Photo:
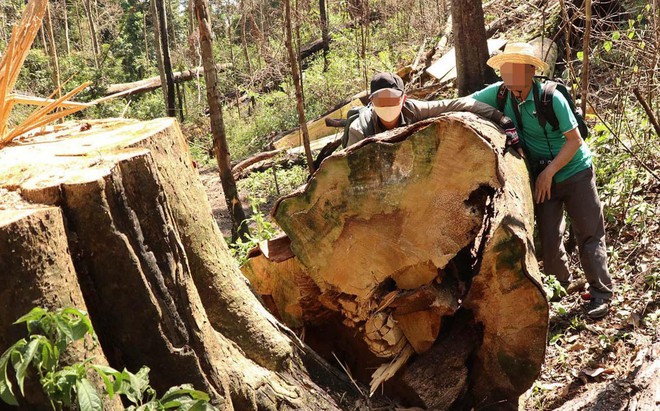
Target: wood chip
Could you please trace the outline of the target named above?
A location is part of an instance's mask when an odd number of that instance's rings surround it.
[[[398,370],[404,365],[414,352],[414,349],[408,343],[393,361],[382,365],[372,374],[372,378],[370,386],[370,391],[369,396],[373,395],[380,385],[395,375]]]

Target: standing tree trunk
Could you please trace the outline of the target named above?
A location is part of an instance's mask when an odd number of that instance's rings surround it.
[[[175,87],[176,87],[176,91],[178,103],[179,119],[182,124],[184,121],[183,96],[182,98],[182,87],[186,86],[178,83],[177,83]]]
[[[46,39],[45,30],[46,29],[42,26],[39,31],[40,33],[40,37],[41,43],[45,53],[48,54],[49,54],[48,45]],[[39,37],[36,38],[39,39]]]
[[[99,62],[98,59],[100,52],[96,31],[94,20],[91,7],[91,0],[84,0],[84,4],[85,10],[89,25],[91,40],[92,47],[94,58],[95,66],[98,70],[99,66]]]
[[[152,4],[153,6],[154,16],[153,20],[157,54],[158,58],[158,63],[166,109],[166,115],[173,118],[176,114],[175,92],[169,48],[167,25],[167,18],[162,1],[157,0],[153,0]]]
[[[253,75],[253,70],[249,52],[246,35],[247,15],[251,14],[251,10],[246,10],[245,1],[241,1],[241,17],[240,21],[241,27],[241,41],[247,67],[249,78],[252,79]]]
[[[304,100],[302,92],[301,79],[299,73],[299,60],[295,57],[299,54],[294,51],[292,39],[291,9],[290,4],[290,0],[284,0],[285,15],[286,47],[288,52],[293,81],[296,95],[298,116],[304,146],[309,170],[310,174],[314,173],[314,166],[309,139],[309,135],[307,127],[304,109]]]
[[[0,352],[5,350],[20,329],[10,324],[35,304],[54,309],[72,305],[88,311],[101,345],[93,349],[97,363],[105,363],[103,352],[112,368],[135,371],[145,364],[151,369],[150,383],[161,396],[168,387],[188,382],[210,394],[212,402],[221,410],[337,410],[358,400],[349,382],[337,374],[261,307],[238,270],[212,216],[211,209],[177,122],[172,117],[143,122],[131,120],[86,121],[92,132],[81,132],[81,123],[0,149],[0,274],[0,300],[7,303],[0,312]],[[28,410],[50,409],[44,397],[39,404],[20,402]],[[103,404],[107,410],[123,409],[116,399]],[[336,398],[327,394],[333,385]]]
[[[48,51],[51,68],[51,75],[54,86],[57,91],[57,95],[59,98],[61,92],[60,88],[61,86],[59,62],[53,31],[51,15],[51,5],[49,4],[46,10],[46,15],[44,20],[45,28],[47,32],[48,46]]]
[[[319,4],[320,20],[322,36],[323,46],[324,72],[328,71],[329,61],[328,63],[329,44],[330,40],[328,30],[328,20],[326,2],[325,0],[319,0]]]
[[[591,21],[592,13],[591,0],[584,0],[585,14],[585,31],[583,43],[582,75],[581,83],[582,87],[581,100],[581,109],[582,113],[586,113],[586,109],[588,96],[589,58],[589,44],[591,28]]]
[[[76,24],[78,32],[79,44],[79,50],[84,53],[85,49],[85,42],[83,39],[83,35],[80,11],[79,8],[78,4],[78,0],[73,0],[76,18]]]
[[[62,0],[63,12],[64,23],[65,29],[65,35],[66,45],[67,57],[71,52],[70,43],[69,26],[68,21],[68,17],[67,0]]]
[[[145,52],[145,56],[146,64],[149,65],[150,59],[147,30],[147,21],[146,17],[147,13],[143,11],[143,33]]]
[[[221,98],[217,76],[217,69],[214,62],[212,43],[212,29],[206,0],[195,0],[195,8],[200,30],[200,41],[204,71],[204,75],[206,82],[207,98],[210,110],[211,126],[213,137],[213,145],[225,198],[232,220],[232,236],[234,240],[240,238],[245,239],[248,234],[248,229],[244,212],[237,190],[235,181],[231,172],[231,159],[226,137],[221,104]]]
[[[495,71],[486,64],[489,55],[481,0],[451,0],[452,22],[455,44],[458,95],[464,96],[483,88],[485,84],[490,83],[496,80]]]
[[[7,22],[5,13],[2,13],[2,26],[0,30],[1,30],[3,38],[3,44],[6,46],[8,43],[7,30],[6,32]]]

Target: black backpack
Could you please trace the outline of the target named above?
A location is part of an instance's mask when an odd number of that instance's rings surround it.
[[[340,145],[344,148],[346,148],[348,144],[350,126],[355,121],[359,119],[360,115],[368,106],[358,106],[350,109],[347,113],[347,119],[326,119],[326,125],[330,127],[343,127],[343,133],[341,138],[331,142],[322,148],[314,162],[315,168],[318,168],[321,162],[335,151]]]
[[[559,130],[559,122],[553,108],[552,102],[555,91],[559,91],[565,98],[569,104],[571,110],[578,124],[579,132],[585,141],[589,136],[589,129],[585,122],[581,112],[577,108],[568,90],[561,80],[554,81],[542,76],[535,76],[535,78],[545,80],[542,84],[542,88],[541,97],[536,108],[538,115],[539,124],[544,128],[546,123],[550,124],[554,130]],[[497,99],[497,108],[503,112],[509,93],[503,83],[498,90]]]

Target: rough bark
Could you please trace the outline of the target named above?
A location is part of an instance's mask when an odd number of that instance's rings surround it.
[[[212,33],[207,3],[205,0],[195,0],[195,6],[200,32],[200,45],[202,56],[206,86],[207,100],[209,104],[214,151],[218,165],[225,199],[232,218],[232,235],[233,239],[241,238],[245,239],[248,232],[248,227],[244,222],[246,218],[231,171],[231,159],[226,136],[222,112],[220,92],[216,68],[213,56]]]
[[[0,196],[0,204],[21,204],[20,208],[0,210],[0,270],[3,286],[0,290],[0,300],[5,302],[0,317],[0,352],[3,352],[19,339],[25,337],[25,324],[13,325],[15,320],[37,305],[52,310],[62,307],[72,306],[84,311],[88,310],[80,288],[76,282],[76,273],[68,249],[67,238],[61,208],[25,204],[17,194],[4,191]],[[65,354],[64,363],[69,364],[82,361],[86,358],[94,357],[93,363],[108,365],[107,360],[100,346],[95,346],[89,340],[72,344]],[[26,397],[19,399],[20,409],[32,410],[39,409],[50,409],[50,404],[35,380],[28,379],[26,386]],[[123,409],[119,400],[106,402],[106,410],[119,410]],[[99,380],[93,381],[99,390],[104,384]]]
[[[493,69],[487,66],[488,52],[482,5],[480,0],[452,0],[451,5],[453,32],[456,52],[457,86],[459,96],[464,96],[481,89],[487,84],[495,81],[496,77]]]
[[[394,382],[385,386],[386,393],[402,397],[405,403],[435,409],[449,409],[456,404],[467,407],[509,400],[523,393],[539,374],[544,355],[549,310],[533,252],[533,210],[529,181],[524,161],[510,154],[503,156],[504,137],[498,129],[470,114],[453,114],[367,139],[326,159],[304,188],[278,202],[272,214],[291,242],[288,250],[283,239],[264,243],[242,269],[274,313],[293,327],[304,326],[306,339],[321,353],[340,352],[355,377],[372,384],[372,389],[390,377]],[[320,336],[329,332],[342,336],[334,346]],[[460,349],[452,345],[454,340],[466,342]]]
[[[1,193],[0,234],[0,271],[3,281],[3,297],[11,296],[18,312],[33,304],[72,305],[88,310],[111,367],[135,370],[145,364],[151,368],[151,383],[161,394],[168,386],[192,382],[196,388],[209,392],[215,404],[227,410],[288,409],[338,409],[341,405],[324,391],[328,384],[354,400],[352,387],[294,337],[290,337],[252,295],[233,260],[211,215],[211,211],[177,122],[170,118],[143,123],[135,121],[90,121],[91,129],[81,132],[77,123],[0,150]],[[8,322],[15,314],[13,309],[2,313],[1,335],[7,335]],[[321,386],[310,379],[310,375],[322,382]]]

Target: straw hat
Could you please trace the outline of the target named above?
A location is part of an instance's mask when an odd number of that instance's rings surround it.
[[[543,61],[535,55],[533,47],[527,43],[508,43],[503,52],[490,58],[487,62],[488,65],[495,69],[500,69],[503,64],[509,62],[507,63],[528,64],[533,65],[538,69],[544,72],[546,72],[549,68],[548,64]]]

